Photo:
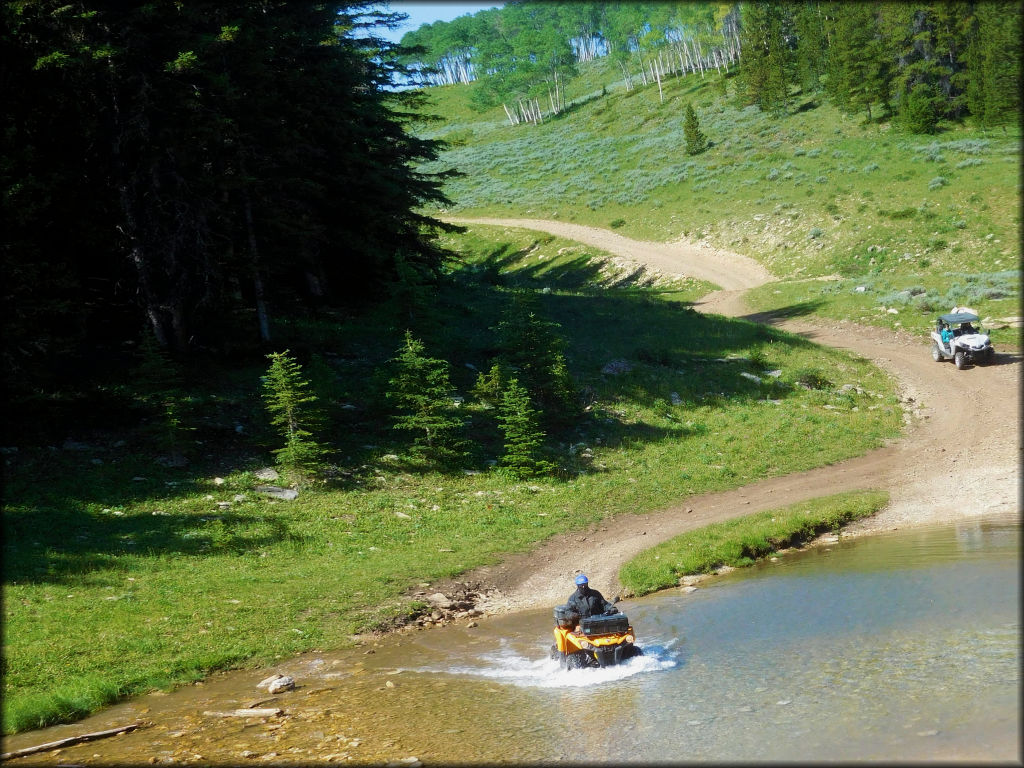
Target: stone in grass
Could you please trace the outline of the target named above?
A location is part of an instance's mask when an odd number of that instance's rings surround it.
[[[268,467],[259,470],[255,473],[255,477],[260,480],[269,481],[277,481],[280,477],[279,473],[273,468]]]
[[[285,500],[293,500],[297,498],[299,494],[297,490],[284,488],[276,486],[262,485],[255,488],[257,492],[270,497]]]

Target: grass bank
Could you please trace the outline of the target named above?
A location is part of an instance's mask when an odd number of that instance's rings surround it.
[[[620,571],[619,577],[625,587],[636,595],[643,595],[659,590],[677,586],[681,577],[688,575],[709,574],[722,566],[739,567],[747,566],[782,549],[805,542],[826,531],[834,531],[854,520],[874,514],[888,503],[888,493],[873,492],[851,492],[819,498],[778,509],[768,510],[740,518],[709,525],[674,538],[642,553],[625,564]]]
[[[336,470],[289,502],[267,498],[254,491],[274,444],[259,397],[262,366],[205,367],[193,373],[190,465],[178,468],[162,463],[133,423],[128,384],[92,393],[87,420],[63,420],[54,444],[6,446],[3,524],[3,728],[8,733],[77,718],[124,697],[186,683],[219,669],[265,665],[293,653],[348,646],[353,634],[418,610],[403,594],[416,584],[443,579],[612,515],[655,510],[686,497],[833,462],[874,449],[899,433],[903,415],[891,378],[862,359],[742,320],[700,315],[688,305],[707,288],[690,280],[662,282],[613,264],[606,255],[552,237],[480,226],[451,242],[459,257],[447,279],[428,295],[416,331],[432,354],[444,353],[468,423],[476,430],[474,468],[443,473],[410,461],[381,406],[380,382],[409,322],[409,311],[383,304],[370,316],[334,317],[272,329],[280,343],[304,354],[320,398],[333,405],[325,438]],[[558,475],[516,483],[492,467],[502,445],[486,436],[494,413],[470,394],[477,372],[487,369],[495,325],[512,292],[535,291],[545,316],[558,323],[566,342],[566,360],[586,405],[580,422],[550,440]]]

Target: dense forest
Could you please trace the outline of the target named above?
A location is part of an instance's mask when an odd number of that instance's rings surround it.
[[[402,56],[409,69],[431,84],[474,83],[473,100],[480,109],[502,105],[511,123],[533,122],[564,109],[565,84],[577,73],[577,65],[598,57],[611,57],[627,89],[682,73],[735,72],[741,79],[743,100],[772,112],[796,107],[794,94],[823,95],[848,113],[865,113],[868,119],[896,117],[915,133],[932,133],[938,120],[972,117],[987,127],[1015,121],[1020,101],[1020,4],[1008,2],[865,3],[804,1],[728,3],[663,2],[611,3],[549,3],[514,0],[498,8],[427,25],[406,34],[401,43],[415,50]]]
[[[414,164],[435,157],[435,143],[417,138],[405,128],[418,96],[385,88],[402,68],[380,31],[405,16],[382,12],[370,3],[331,4],[268,2],[59,3],[44,0],[2,4],[3,147],[0,176],[3,198],[4,367],[12,393],[19,396],[82,384],[93,369],[119,362],[149,334],[172,356],[231,350],[266,351],[274,318],[354,305],[390,291],[394,282],[429,278],[443,261],[431,233],[452,229],[417,212],[425,202],[443,202],[442,175],[417,173]]]

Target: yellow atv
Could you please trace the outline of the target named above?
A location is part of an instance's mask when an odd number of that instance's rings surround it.
[[[634,656],[642,655],[641,649],[633,644],[635,639],[632,627],[624,613],[597,615],[581,619],[578,613],[564,605],[554,608],[555,626],[554,630],[555,643],[551,649],[551,658],[559,660],[560,666],[567,669],[577,669],[589,667],[603,667],[616,665]]]

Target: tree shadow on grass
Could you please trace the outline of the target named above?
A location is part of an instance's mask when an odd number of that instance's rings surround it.
[[[62,583],[68,580],[79,581],[85,573],[122,570],[138,559],[174,556],[207,558],[219,555],[236,555],[289,541],[301,544],[303,538],[291,532],[284,516],[228,513],[207,515],[134,513],[119,517],[91,515],[71,510],[59,513],[46,509],[22,509],[4,514],[4,583]]]
[[[751,313],[740,317],[739,319],[749,322],[766,325],[772,325],[799,317],[810,316],[817,312],[824,304],[824,300],[815,299],[797,303],[767,311]]]
[[[20,457],[17,465],[8,465],[3,518],[3,574],[5,582],[60,582],[86,572],[128,568],[138,557],[235,555],[286,542],[302,543],[303,537],[290,530],[288,517],[256,497],[230,502],[197,498],[198,493],[217,488],[210,482],[186,479],[181,471],[148,466],[149,477],[131,481],[133,471],[140,471],[144,463],[124,450],[119,454],[104,453],[106,464],[94,466],[78,455],[55,454],[44,450]],[[189,510],[181,511],[182,503],[188,504]],[[191,475],[202,471],[193,467]]]

